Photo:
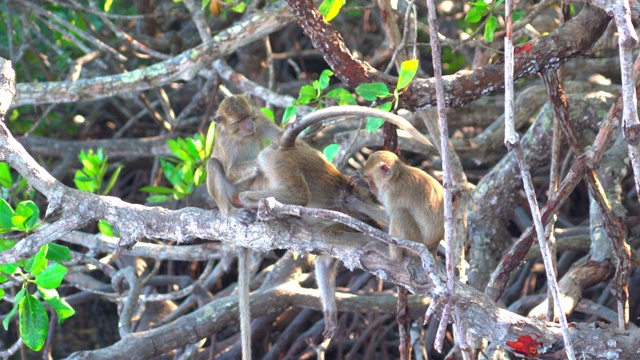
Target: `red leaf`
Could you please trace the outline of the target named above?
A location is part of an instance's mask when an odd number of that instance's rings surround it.
[[[529,335],[525,335],[518,338],[518,341],[507,341],[506,344],[512,348],[513,352],[529,357],[535,358],[539,356],[538,349],[540,347],[542,347],[542,343],[535,340]]]

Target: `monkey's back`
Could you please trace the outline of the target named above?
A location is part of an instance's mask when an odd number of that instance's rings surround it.
[[[420,227],[421,239],[409,239],[427,244],[432,244],[443,239],[444,235],[444,190],[441,184],[435,179],[420,169],[402,164],[405,171],[398,172],[398,178],[390,182],[403,185],[390,188],[386,195],[386,200],[393,199],[393,201],[384,201],[386,207],[389,202],[390,206],[398,208],[406,208],[413,216]],[[413,191],[410,189],[419,189],[422,191]]]
[[[283,180],[287,182],[290,187],[307,187],[309,196],[306,206],[311,207],[337,210],[341,209],[340,193],[348,187],[348,178],[337,170],[334,166],[325,159],[322,154],[299,139],[294,146],[284,149],[271,146],[264,150],[259,157],[262,169],[271,179],[273,188],[282,185]]]
[[[340,192],[348,186],[348,178],[344,175],[332,164],[327,161],[322,154],[305,143],[301,140],[298,140],[294,149],[297,155],[292,157],[296,160],[296,165],[304,176],[310,190],[312,198],[307,206],[312,207],[338,210],[342,207],[339,200]]]

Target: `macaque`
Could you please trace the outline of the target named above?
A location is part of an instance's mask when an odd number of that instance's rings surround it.
[[[246,191],[239,194],[240,202],[245,206],[252,209],[257,209],[260,199],[272,197],[283,204],[296,205],[342,211],[346,211],[341,195],[346,191],[350,193],[364,203],[373,203],[373,198],[368,192],[361,188],[352,186],[348,177],[340,172],[330,163],[326,160],[320,152],[312,148],[301,140],[296,140],[294,135],[291,137],[283,136],[279,144],[275,143],[261,151],[258,157],[259,171],[266,179],[265,187],[261,190]],[[335,283],[337,260],[327,255],[319,255],[315,261],[315,273],[320,292],[325,322],[325,328],[323,335],[328,338],[333,337],[337,329],[337,308],[335,296]],[[332,225],[324,228],[325,231],[335,231],[342,228],[336,225]],[[317,219],[308,221],[318,223]]]
[[[234,217],[244,220],[246,215],[235,197],[237,193],[255,187],[260,188],[259,184],[262,178],[258,172],[256,159],[260,151],[266,146],[268,141],[277,142],[280,137],[282,130],[252,105],[244,95],[237,95],[226,98],[222,101],[213,120],[217,122],[214,145],[211,156],[207,163],[207,190],[216,203],[221,213],[226,217]]]
[[[444,238],[444,189],[435,179],[420,169],[406,165],[393,153],[387,151],[378,151],[369,156],[362,173],[363,178],[368,184],[369,188],[378,198],[389,217],[389,231],[390,235],[406,239],[423,244],[435,255],[439,242]],[[390,245],[390,257],[392,261],[401,261],[403,256],[403,249]]]
[[[252,105],[244,95],[236,95],[223,99],[213,120],[217,123],[214,144],[211,157],[207,163],[207,190],[216,203],[222,215],[226,217],[233,217],[246,224],[254,220],[254,214],[246,209],[240,208],[237,198],[238,192],[262,187],[263,177],[257,170],[257,157],[269,140],[277,143],[282,130],[277,126]],[[249,297],[249,250],[241,247],[238,254],[238,271],[239,275],[238,284],[240,321],[242,339],[243,359],[251,359],[251,323]]]

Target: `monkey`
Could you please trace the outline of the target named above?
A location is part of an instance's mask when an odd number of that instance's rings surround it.
[[[277,142],[280,137],[282,130],[250,103],[245,95],[234,95],[223,100],[217,110],[214,119],[216,123],[215,140],[211,156],[207,163],[207,190],[216,203],[223,216],[228,217],[235,217],[245,221],[246,213],[239,205],[234,197],[237,193],[258,185],[262,178],[257,172],[257,165],[256,158],[268,141]]]
[[[387,151],[377,151],[369,156],[362,172],[362,176],[371,190],[382,204],[389,218],[389,234],[395,236],[423,244],[435,255],[439,243],[444,237],[444,190],[438,181],[420,169],[406,165],[394,153]],[[401,261],[403,257],[403,249],[393,246],[389,248],[391,261]]]
[[[255,214],[240,207],[236,194],[242,191],[261,187],[264,180],[257,168],[257,163],[256,159],[261,150],[266,146],[268,141],[277,142],[281,134],[282,130],[259,111],[244,95],[234,95],[224,99],[219,106],[213,119],[216,123],[215,140],[211,156],[207,163],[207,189],[209,194],[215,201],[222,215],[227,218],[232,217],[245,224],[252,222]],[[249,248],[240,248],[238,252],[238,288],[242,351],[244,360],[251,359],[251,325],[249,295]]]
[[[341,193],[347,191],[365,204],[373,204],[373,198],[368,192],[357,186],[352,186],[348,176],[344,175],[332,164],[327,161],[322,154],[301,140],[291,141],[282,138],[279,144],[274,143],[262,150],[258,156],[258,162],[260,171],[267,180],[264,190],[244,191],[239,194],[240,203],[251,209],[257,209],[260,200],[267,197],[273,197],[281,203],[292,205],[296,205],[342,211],[346,210],[341,200]],[[338,261],[327,255],[318,255],[315,260],[315,270],[316,280],[320,293],[325,323],[324,337],[329,338],[334,337],[337,329],[337,308],[335,294],[335,280]],[[346,229],[336,225],[325,226],[324,231],[342,231]],[[313,224],[319,221],[306,220]]]

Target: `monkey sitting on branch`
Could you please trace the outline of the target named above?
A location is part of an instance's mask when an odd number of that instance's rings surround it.
[[[233,217],[245,224],[254,221],[255,213],[240,207],[236,198],[238,192],[262,188],[265,180],[261,173],[257,171],[257,165],[256,158],[268,141],[277,142],[282,132],[280,128],[272,122],[243,95],[236,95],[225,98],[219,106],[213,119],[216,123],[215,140],[211,156],[207,163],[207,190],[216,203],[223,217]],[[244,360],[251,359],[251,324],[249,298],[249,249],[240,248],[238,252],[238,287],[242,351]]]
[[[394,153],[387,151],[377,151],[369,156],[361,175],[367,183],[369,188],[383,205],[389,219],[389,234],[398,237],[424,244],[435,256],[439,243],[444,237],[444,190],[438,181],[420,169],[406,165]],[[401,248],[390,246],[390,256],[392,261],[402,261],[403,253]]]

